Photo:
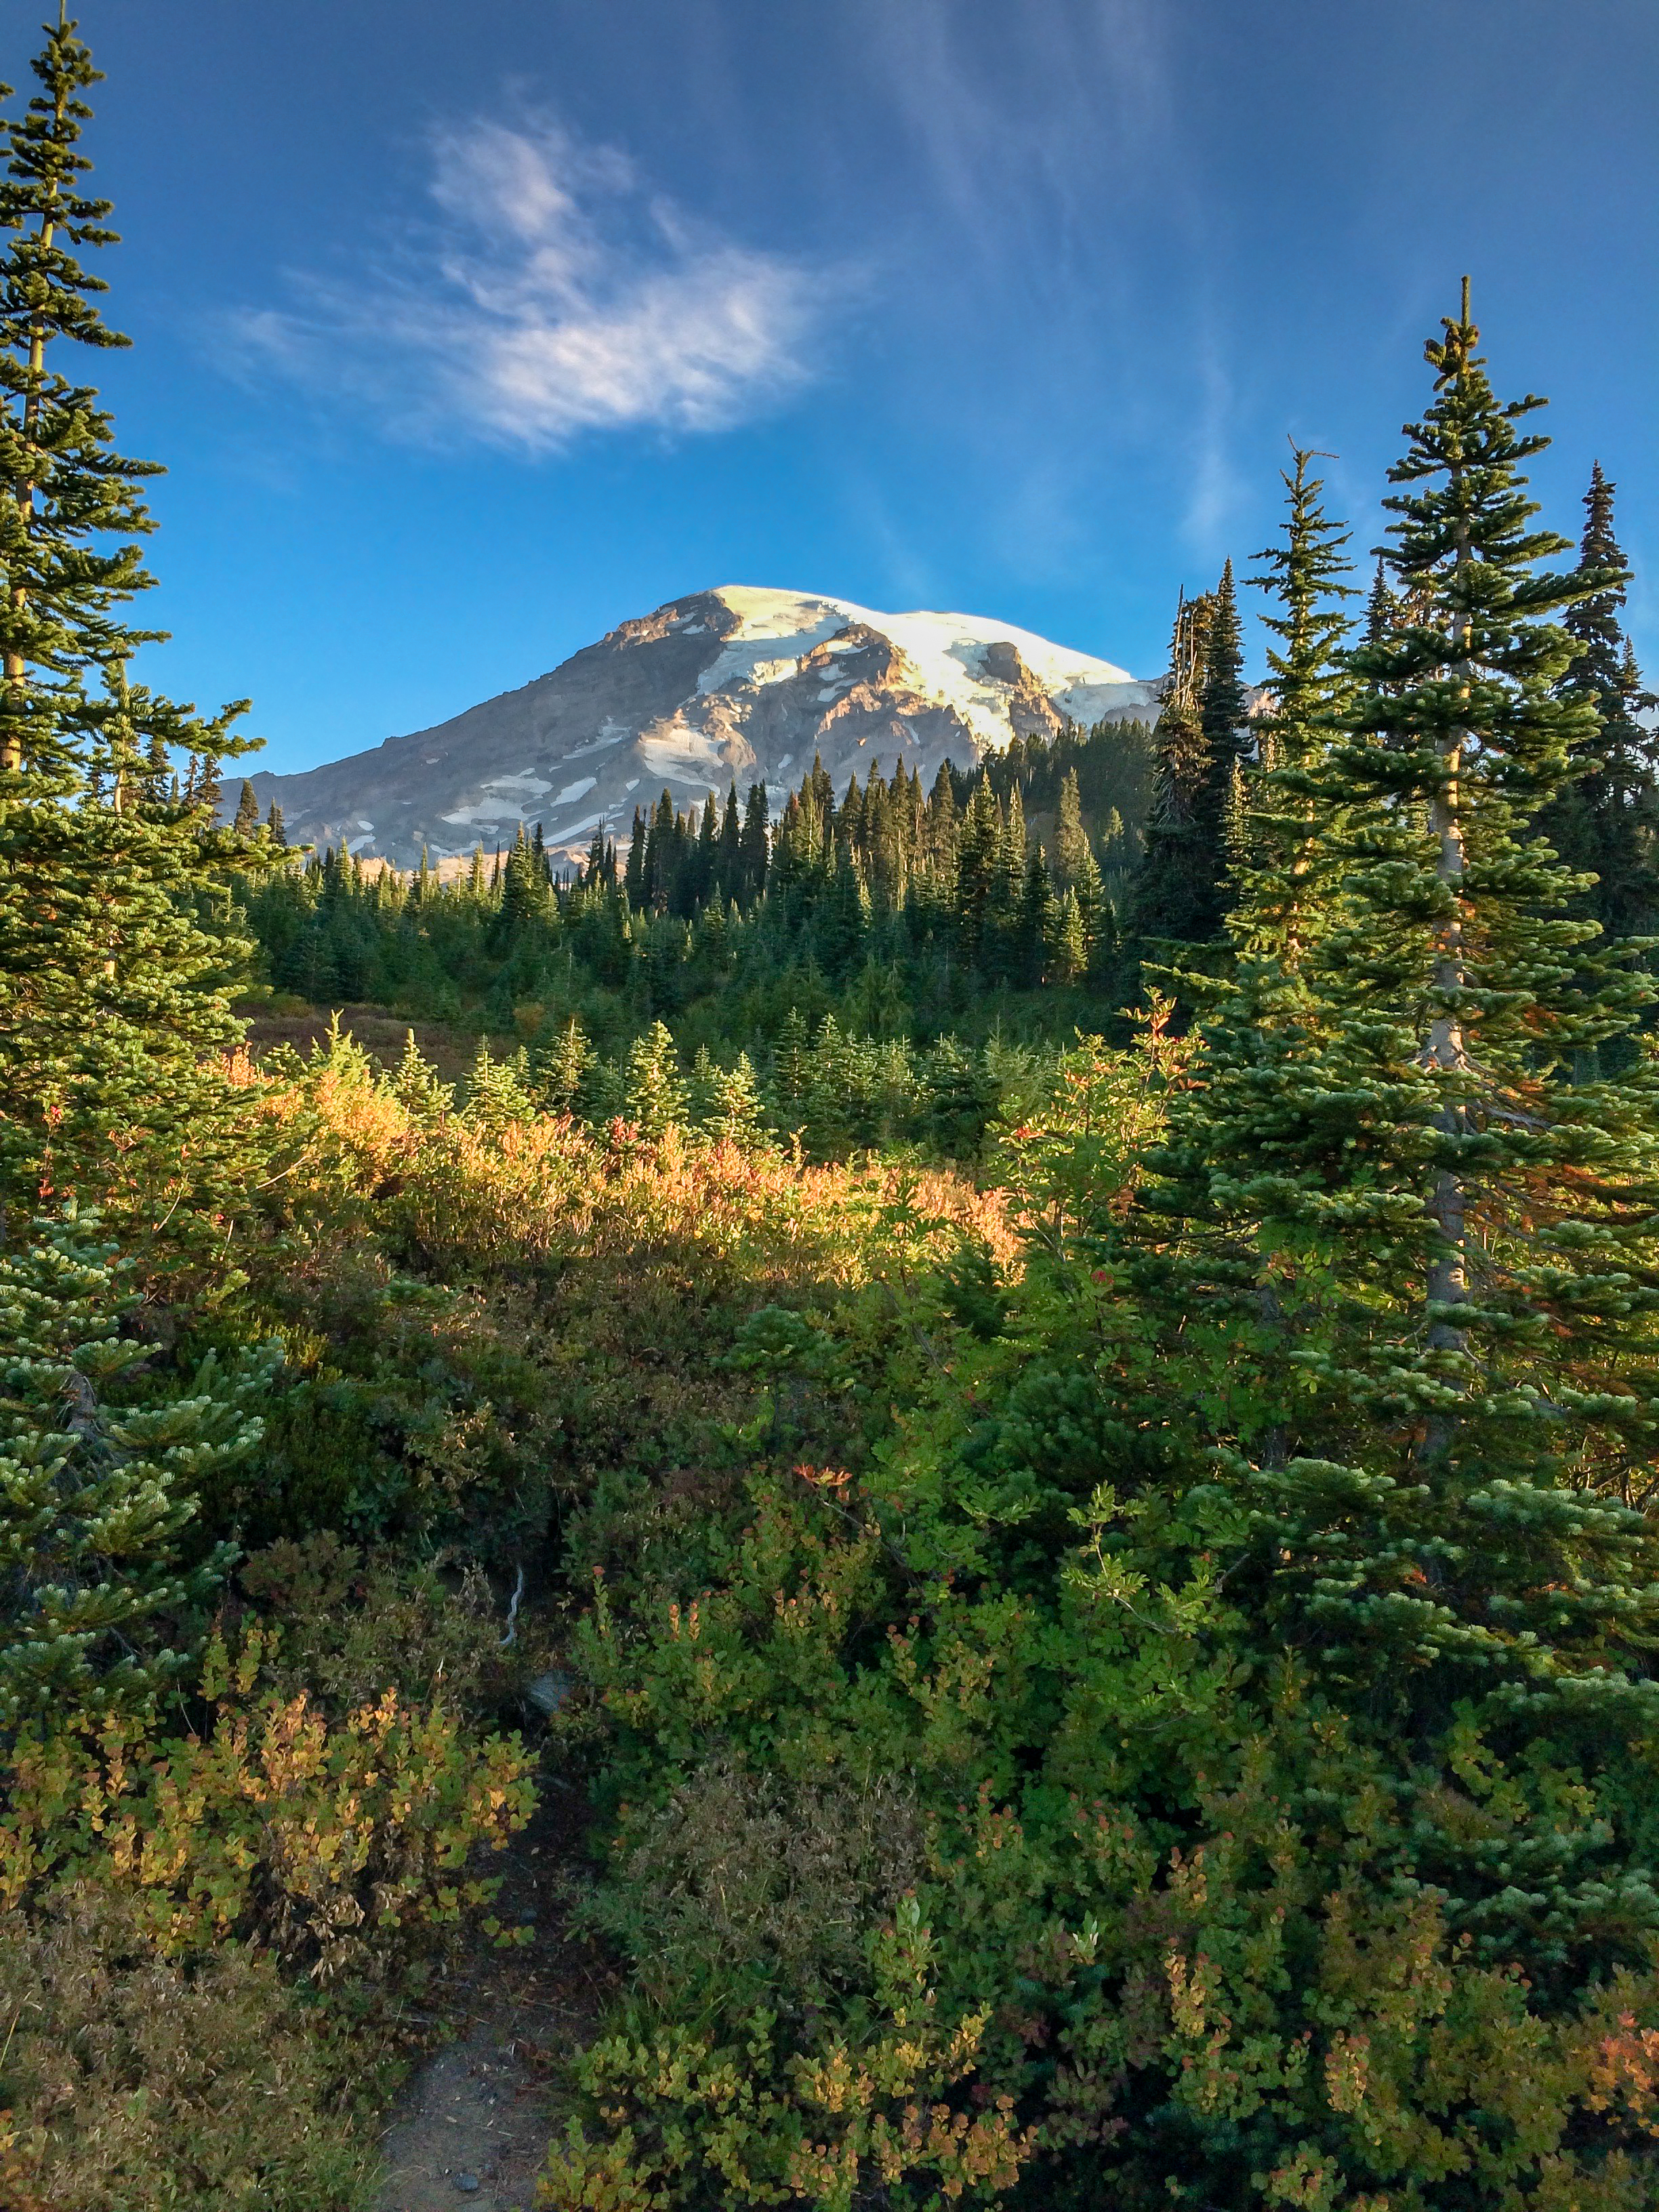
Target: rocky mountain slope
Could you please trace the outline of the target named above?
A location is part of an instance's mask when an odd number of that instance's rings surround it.
[[[881,614],[843,600],[729,585],[681,599],[624,623],[543,677],[432,727],[301,775],[252,776],[262,811],[275,800],[292,842],[340,845],[410,867],[426,848],[434,861],[512,842],[520,823],[539,823],[555,855],[580,856],[597,828],[625,836],[635,809],[668,790],[681,808],[762,781],[776,807],[818,755],[837,787],[901,759],[929,782],[946,758],[964,767],[1014,735],[1156,715],[1158,689],[1107,663],[991,620],[944,613]]]

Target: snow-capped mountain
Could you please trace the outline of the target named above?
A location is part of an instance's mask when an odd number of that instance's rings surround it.
[[[1018,735],[1156,715],[1158,689],[1108,663],[993,620],[946,613],[883,614],[838,599],[731,585],[675,600],[614,630],[545,675],[433,727],[301,775],[252,778],[263,811],[275,799],[292,842],[341,845],[410,867],[426,848],[434,861],[512,842],[520,823],[539,823],[555,855],[580,856],[597,828],[625,836],[636,805],[650,805],[665,787],[681,809],[762,781],[775,810],[818,755],[838,789],[900,759],[929,782],[946,758],[963,767]]]

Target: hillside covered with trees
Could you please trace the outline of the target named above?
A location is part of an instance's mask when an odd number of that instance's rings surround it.
[[[531,2047],[544,2205],[571,2212],[1007,2206],[1231,2212],[1652,2212],[1659,2196],[1659,1085],[1651,1035],[1659,784],[1607,477],[1595,468],[1578,542],[1545,526],[1527,486],[1542,402],[1501,396],[1465,295],[1431,342],[1373,580],[1300,451],[1273,547],[1179,607],[1158,725],[1030,740],[925,791],[902,775],[838,794],[810,774],[775,823],[750,793],[687,822],[659,805],[562,882],[534,836],[449,882],[295,850],[250,806],[217,825],[242,708],[202,714],[140,680],[148,463],[124,458],[95,387],[110,209],[88,185],[92,56],[63,20],[0,133],[0,2203],[22,2212],[342,2212],[382,2204],[378,2143],[398,2081],[533,1960],[560,2025]],[[1266,592],[1269,665],[1247,685],[1237,594]],[[343,1001],[438,1040],[371,1054]]]

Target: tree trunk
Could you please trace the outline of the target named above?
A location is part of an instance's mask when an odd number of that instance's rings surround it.
[[[1442,933],[1435,969],[1436,988],[1449,995],[1460,993],[1467,977],[1462,903],[1466,856],[1462,823],[1462,771],[1472,732],[1460,728],[1452,732],[1443,756],[1442,772],[1431,807],[1431,827],[1437,841],[1437,877],[1455,902]],[[1430,1304],[1463,1304],[1468,1293],[1466,1220],[1467,1196],[1462,1178],[1448,1166],[1437,1173],[1429,1207],[1442,1243],[1429,1267],[1426,1291]],[[1468,1066],[1466,1040],[1456,1013],[1443,1010],[1431,1024],[1424,1064],[1451,1073],[1463,1073]],[[1466,1332],[1443,1319],[1430,1322],[1426,1338],[1431,1350],[1461,1352],[1466,1343]],[[1436,1128],[1449,1138],[1464,1127],[1465,1107],[1455,1095],[1445,1098],[1436,1118]],[[1474,672],[1470,656],[1470,624],[1463,617],[1459,672],[1465,700],[1471,695]],[[1455,568],[1461,571],[1473,558],[1466,531],[1460,528]],[[1462,324],[1466,330],[1469,321],[1469,287],[1464,278]],[[1462,470],[1454,464],[1450,481],[1455,489]]]
[[[40,388],[44,373],[45,327],[38,313],[32,323],[29,359],[29,385],[24,409],[23,437],[26,452],[32,452],[39,414]],[[8,696],[20,707],[27,677],[24,657],[14,651],[4,654],[3,676]],[[0,772],[21,773],[23,764],[21,733],[14,731],[0,732]],[[18,488],[19,511],[27,524],[33,516],[35,485],[32,473]],[[40,240],[43,249],[50,250],[56,225],[49,213],[41,218]],[[21,611],[27,604],[27,591],[21,583],[14,583],[11,593],[13,609]]]

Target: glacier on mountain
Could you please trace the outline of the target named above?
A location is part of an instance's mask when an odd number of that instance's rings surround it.
[[[596,829],[625,836],[635,802],[651,804],[664,788],[681,809],[763,783],[775,811],[800,768],[819,757],[838,790],[900,760],[930,783],[945,759],[964,767],[1014,737],[1052,733],[1066,724],[1154,718],[1160,686],[1134,680],[1123,668],[992,618],[921,611],[890,615],[840,598],[732,584],[688,596],[626,622],[544,676],[434,726],[299,775],[252,777],[260,804],[282,806],[290,837],[319,845],[346,843],[410,866],[426,851],[435,862],[511,843],[520,823],[539,821],[556,858],[576,859]]]

